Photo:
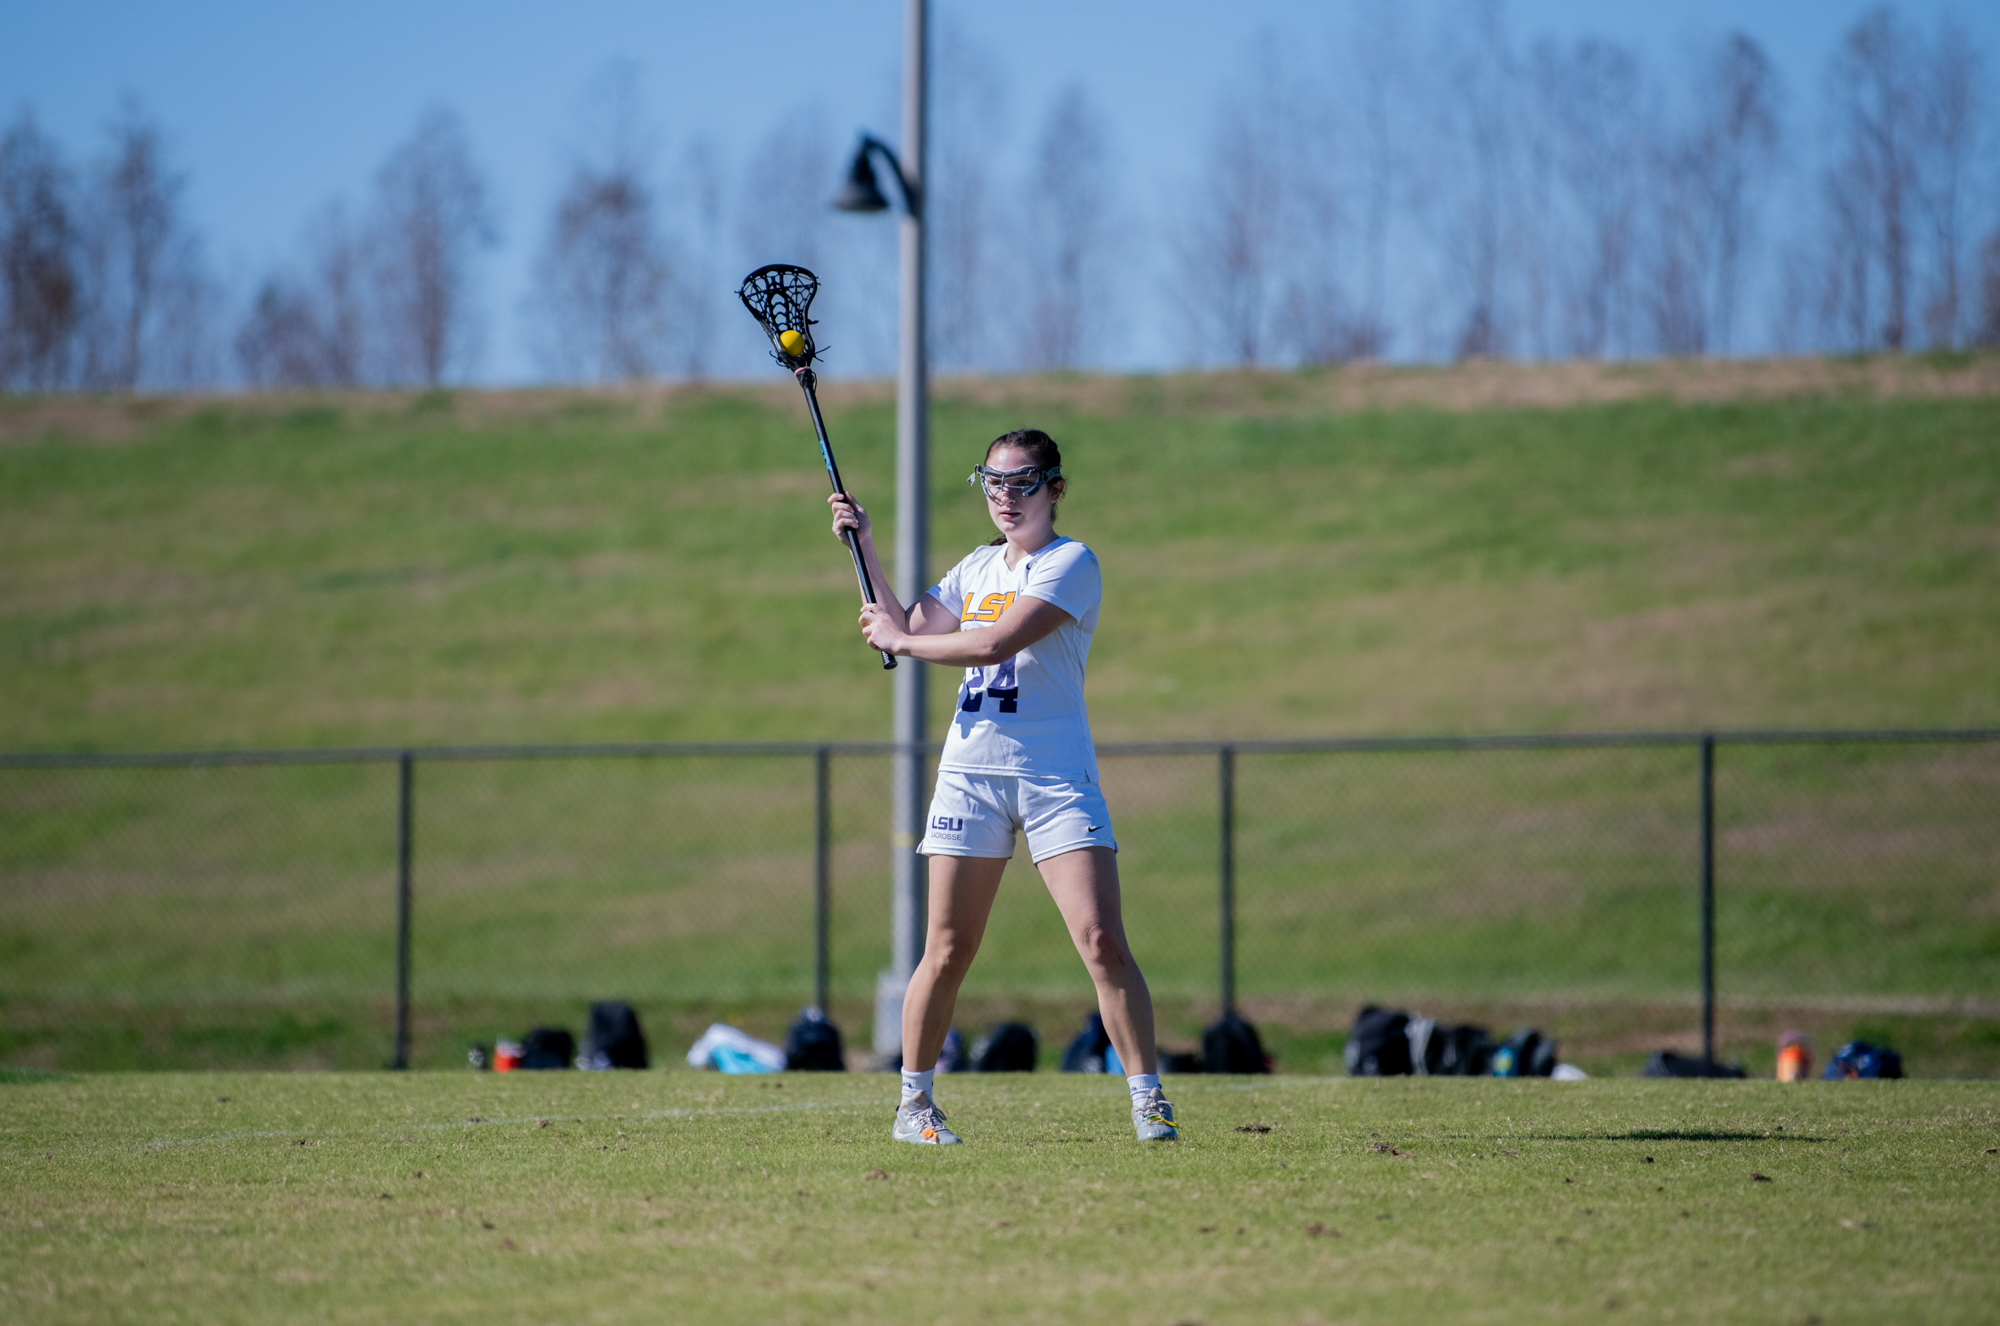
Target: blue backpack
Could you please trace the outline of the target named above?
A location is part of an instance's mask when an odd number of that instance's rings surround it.
[[[1903,1077],[1902,1061],[1898,1052],[1891,1048],[1862,1041],[1853,1041],[1842,1046],[1828,1062],[1823,1074],[1823,1080],[1898,1079]]]

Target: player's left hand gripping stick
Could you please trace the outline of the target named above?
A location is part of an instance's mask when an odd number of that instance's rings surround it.
[[[811,367],[817,351],[810,331],[813,321],[807,316],[818,285],[816,275],[801,267],[778,264],[764,266],[746,277],[737,293],[773,343],[773,358],[791,371],[804,392],[829,480],[836,495],[846,496],[817,399],[815,375]],[[844,530],[863,600],[871,606],[878,601],[861,552],[856,530]],[[894,656],[885,651],[881,654],[884,670],[898,666]]]

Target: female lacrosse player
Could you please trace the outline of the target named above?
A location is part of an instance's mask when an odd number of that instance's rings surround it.
[[[929,916],[924,957],[910,980],[903,1010],[903,1087],[892,1136],[918,1144],[957,1144],[933,1098],[933,1072],[954,1013],[956,996],[978,948],[1019,829],[1093,979],[1105,1028],[1128,1076],[1134,1125],[1141,1141],[1177,1137],[1172,1108],[1158,1086],[1150,993],[1128,947],[1122,924],[1115,840],[1098,776],[1083,694],[1084,672],[1102,593],[1097,559],[1085,545],[1055,533],[1056,508],[1066,490],[1058,447],[1046,433],[1029,428],[1000,436],[971,475],[1001,536],[970,554],[906,611],[892,598],[861,611],[860,630],[870,646],[893,654],[966,669],[920,851],[929,857]],[[856,530],[875,585],[887,585],[874,549],[868,515],[848,497],[833,496],[833,531]]]

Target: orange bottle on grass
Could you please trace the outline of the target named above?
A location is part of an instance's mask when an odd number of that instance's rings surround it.
[[[1810,1038],[1805,1032],[1787,1031],[1779,1037],[1777,1051],[1776,1079],[1781,1082],[1811,1080],[1813,1061]]]

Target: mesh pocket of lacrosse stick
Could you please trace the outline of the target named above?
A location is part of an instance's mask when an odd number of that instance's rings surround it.
[[[745,278],[737,294],[770,339],[775,360],[794,371],[809,366],[817,356],[809,310],[818,289],[818,278],[806,268],[784,264],[773,264],[760,268]]]

